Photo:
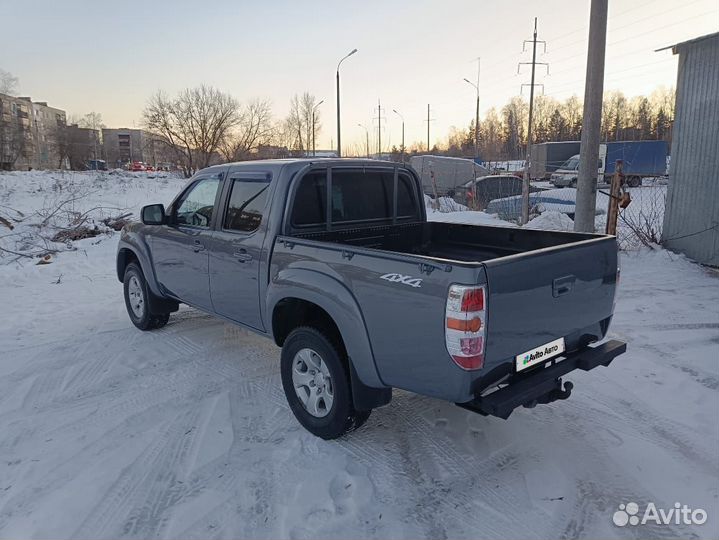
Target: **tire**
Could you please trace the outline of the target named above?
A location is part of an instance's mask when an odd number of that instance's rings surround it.
[[[360,427],[369,418],[371,411],[356,411],[353,406],[350,379],[347,367],[347,359],[324,333],[312,327],[299,327],[292,331],[284,342],[281,357],[281,372],[283,388],[289,405],[294,415],[303,427],[316,436],[327,440],[337,438]]]
[[[570,182],[569,187],[577,189],[577,179],[574,179]]]
[[[165,326],[169,320],[170,315],[169,313],[154,315],[150,313],[150,292],[141,269],[136,263],[129,263],[126,268],[123,283],[124,296],[126,308],[130,319],[134,326],[143,331],[151,330]]]

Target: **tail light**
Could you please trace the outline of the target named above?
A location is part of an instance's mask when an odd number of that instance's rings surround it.
[[[480,286],[452,285],[449,290],[446,307],[445,326],[446,347],[451,357],[458,366],[466,370],[475,370],[483,367],[486,335],[486,287]]]

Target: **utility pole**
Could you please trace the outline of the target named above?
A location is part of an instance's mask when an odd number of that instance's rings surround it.
[[[401,144],[401,152],[402,162],[404,165],[405,159],[405,122],[403,117],[401,113],[400,113],[395,109],[393,109],[393,112],[398,115],[401,119],[402,124],[402,128],[401,133],[402,133]]]
[[[431,150],[430,141],[430,123],[435,120],[430,118],[430,104],[428,104],[427,107],[427,118],[425,121],[427,124],[427,150],[428,154]]]
[[[381,103],[378,97],[377,117],[374,118],[374,120],[377,120],[378,142],[378,150],[377,159],[381,159],[382,150],[381,135],[382,125],[382,121],[386,120],[382,115],[382,110]]]
[[[580,159],[577,183],[576,207],[574,230],[578,232],[594,232],[596,204],[596,197],[601,121],[604,77],[608,0],[591,0],[588,52],[585,86],[583,121],[581,135]]]
[[[521,88],[528,85],[530,88],[530,94],[528,124],[526,154],[522,188],[522,207],[521,224],[526,224],[529,220],[529,203],[530,181],[530,155],[532,140],[534,91],[535,86],[544,86],[540,84],[535,84],[535,75],[536,65],[538,64],[547,66],[548,73],[548,64],[543,62],[536,62],[536,51],[537,43],[542,43],[546,53],[546,41],[537,40],[537,19],[535,16],[534,23],[533,39],[523,41],[523,53],[527,43],[532,43],[532,62],[519,62],[517,71],[519,75],[521,65],[527,65],[531,64],[531,82],[528,84],[522,84]]]

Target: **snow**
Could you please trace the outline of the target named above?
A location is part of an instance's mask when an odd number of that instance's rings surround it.
[[[574,230],[574,221],[564,213],[556,211],[546,211],[529,221],[524,227],[530,229],[572,231]]]
[[[116,232],[76,242],[46,266],[23,260],[0,265],[0,297],[3,306],[0,340],[0,538],[395,538],[700,537],[719,537],[719,359],[719,274],[663,250],[640,250],[622,255],[622,280],[610,336],[628,341],[628,351],[609,367],[569,375],[576,387],[569,400],[516,411],[507,421],[483,417],[444,402],[395,390],[392,404],[374,411],[366,426],[338,441],[325,442],[301,429],[285,403],[279,376],[279,350],[268,340],[184,306],[161,331],[141,333],[129,323],[115,271]],[[137,211],[142,204],[170,201],[185,180],[102,174],[100,190],[75,206],[78,211],[100,204]],[[670,509],[676,501],[706,510],[710,519],[702,526],[670,525],[617,529],[610,518],[619,505],[631,501]],[[28,213],[43,206],[59,173],[0,173],[0,203]],[[468,211],[430,214],[430,219],[494,219]],[[71,176],[76,185],[95,189],[96,173]]]

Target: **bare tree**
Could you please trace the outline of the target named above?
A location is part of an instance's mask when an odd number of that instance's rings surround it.
[[[79,160],[73,154],[73,146],[69,132],[68,127],[65,123],[58,123],[52,130],[50,134],[56,153],[58,160],[57,167],[61,169],[67,162],[74,169],[79,168],[78,162]]]
[[[249,158],[250,154],[260,146],[268,144],[274,136],[274,127],[272,123],[272,116],[270,103],[268,100],[256,99],[242,107],[237,125],[227,136],[221,145],[221,151],[227,161],[237,161]]]
[[[18,78],[14,76],[10,73],[0,68],[0,94],[4,94],[12,96],[16,94],[18,87],[19,82]]]
[[[234,98],[212,87],[202,86],[181,91],[173,100],[160,91],[151,97],[143,113],[143,123],[155,136],[160,141],[170,149],[181,165],[186,176],[190,176],[196,170],[209,166],[232,129],[237,125],[240,119],[239,105]]]
[[[301,96],[296,94],[292,99],[290,103],[290,111],[285,121],[285,130],[290,134],[288,148],[300,153],[304,153],[311,149],[313,139],[318,133],[321,126],[319,111],[315,111],[314,126],[312,116],[317,104],[316,97],[308,92],[304,92]]]
[[[107,127],[103,122],[101,113],[98,113],[93,111],[84,115],[76,122],[80,127],[97,130],[100,130]]]

